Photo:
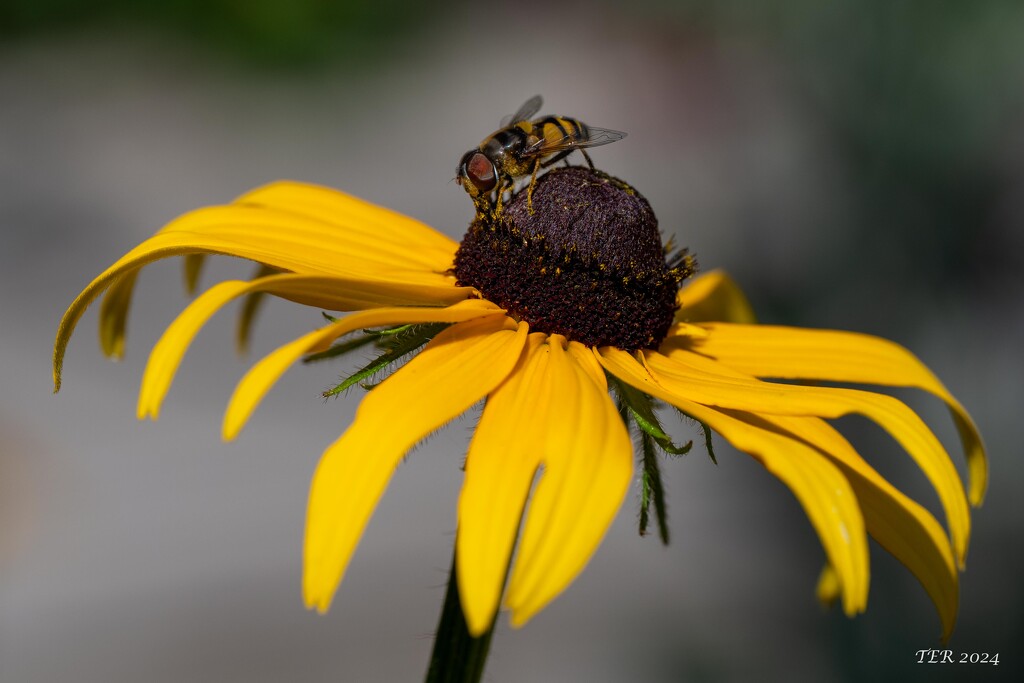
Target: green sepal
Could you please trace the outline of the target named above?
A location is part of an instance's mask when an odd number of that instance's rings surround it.
[[[363,330],[364,334],[376,337],[385,337],[403,333],[413,328],[421,325],[422,324],[410,323],[394,327],[375,330]]]
[[[697,419],[682,411],[677,409],[681,416],[700,425],[703,431],[706,451],[713,464],[717,465],[717,459],[714,452],[712,437],[712,431],[707,424]]]
[[[648,395],[628,385],[613,379],[615,389],[633,421],[645,434],[649,435],[662,450],[670,455],[684,455],[689,452],[693,444],[692,440],[681,446],[677,446],[672,442],[671,438],[662,428],[654,411],[653,399]]]
[[[668,545],[669,539],[666,499],[655,449],[655,440],[648,433],[641,433],[642,468],[641,479],[641,503],[639,525],[639,532],[641,536],[646,535],[650,516],[649,507],[653,501],[660,539],[664,545]]]
[[[353,338],[334,344],[328,349],[324,351],[307,355],[303,359],[304,363],[316,362],[340,356],[370,344],[377,344],[383,348],[387,348],[380,338],[405,332],[416,325],[413,324],[404,324],[399,326],[377,330],[365,329],[361,331],[362,336]],[[331,316],[325,312],[321,314],[332,323],[337,322],[338,318]]]
[[[337,357],[371,344],[377,343],[378,339],[375,337],[367,335],[356,337],[337,343],[324,351],[307,355],[303,359],[303,363],[312,363]]]
[[[700,422],[700,424],[703,430],[705,439],[705,446],[709,457],[714,464],[717,465],[717,460],[714,452],[712,438],[712,431],[707,424]]]
[[[692,441],[680,447],[675,446],[661,427],[654,411],[653,398],[627,385],[608,374],[609,383],[616,391],[618,411],[627,429],[632,431],[631,426],[635,424],[639,433],[641,455],[639,535],[646,536],[650,522],[650,509],[653,502],[659,536],[663,544],[667,545],[669,541],[666,498],[662,481],[656,447],[669,455],[686,454],[692,446]]]
[[[393,363],[423,346],[450,324],[448,323],[431,323],[429,324],[406,325],[401,333],[395,333],[383,338],[380,334],[368,333],[364,337],[353,340],[349,343],[357,342],[368,339],[384,349],[379,356],[355,372],[345,378],[337,385],[322,393],[325,398],[337,395],[349,388],[366,380],[389,366]],[[363,384],[364,388],[372,389],[373,385]],[[329,353],[333,348],[323,353]]]

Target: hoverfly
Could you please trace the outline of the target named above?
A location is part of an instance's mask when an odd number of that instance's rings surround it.
[[[496,191],[495,214],[501,211],[504,192],[511,189],[517,179],[531,174],[527,200],[532,208],[532,194],[538,171],[560,161],[576,150],[580,151],[591,168],[595,168],[585,149],[614,142],[625,137],[626,133],[589,126],[578,120],[566,117],[548,116],[530,120],[542,107],[542,98],[538,95],[526,101],[517,112],[502,123],[503,127],[484,139],[477,148],[469,151],[460,159],[455,180],[469,193],[479,214],[485,214],[491,209],[490,198],[492,191]]]

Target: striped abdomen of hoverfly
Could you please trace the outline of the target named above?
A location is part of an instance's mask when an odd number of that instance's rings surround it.
[[[550,116],[529,120],[541,107],[541,98],[537,96],[527,101],[511,118],[509,123],[485,139],[478,148],[465,153],[457,167],[456,180],[470,194],[479,213],[500,213],[504,192],[512,189],[516,179],[527,175],[531,176],[529,191],[531,195],[538,170],[553,164],[579,149],[592,169],[594,165],[584,149],[613,142],[624,137],[625,133],[606,129],[591,127],[573,118]],[[496,192],[496,201],[492,208],[489,198],[492,192]]]

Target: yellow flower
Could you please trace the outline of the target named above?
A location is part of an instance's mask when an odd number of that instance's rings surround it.
[[[826,568],[818,589],[823,600],[839,596],[848,616],[865,610],[869,579],[867,534],[913,571],[937,607],[945,637],[953,630],[958,607],[958,569],[963,567],[970,531],[969,503],[981,504],[988,470],[980,437],[969,415],[931,372],[908,351],[883,339],[852,333],[756,325],[743,294],[725,274],[716,270],[690,280],[674,295],[684,271],[666,278],[671,287],[666,332],[653,335],[654,344],[588,345],[485,298],[477,288],[457,285],[453,268],[459,244],[415,220],[328,188],[280,181],[252,191],[228,205],[204,208],[182,215],[119,260],[87,286],[63,316],[54,347],[54,382],[58,389],[65,347],[84,310],[103,293],[99,332],[103,351],[116,357],[123,352],[126,313],[138,270],[156,259],[182,255],[193,283],[203,254],[226,254],[262,264],[253,280],[220,282],[202,293],[170,325],[151,353],[139,395],[138,416],[156,418],[178,365],[196,333],[215,312],[235,298],[266,293],[325,310],[355,311],[283,346],[256,363],[238,384],[224,416],[223,437],[233,439],[276,380],[299,358],[326,350],[343,335],[368,328],[425,323],[449,323],[413,359],[365,395],[352,425],[325,451],[313,478],[308,506],[303,585],[307,606],[326,611],[364,529],[397,464],[416,443],[481,400],[487,401],[469,446],[458,512],[456,559],[459,593],[471,634],[487,632],[504,593],[514,626],[523,624],[566,588],[587,563],[622,503],[634,477],[631,436],[609,391],[609,378],[677,408],[755,458],[794,492],[823,543]],[[917,462],[939,495],[949,534],[929,512],[881,478],[826,420],[857,413],[879,424]],[[969,497],[944,447],[915,413],[891,396],[860,389],[819,386],[816,380],[919,388],[948,404],[964,445],[971,480]],[[542,212],[546,195],[539,186],[532,202]]]

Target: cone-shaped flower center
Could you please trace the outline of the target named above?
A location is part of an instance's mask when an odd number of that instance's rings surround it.
[[[676,295],[682,281],[694,272],[694,260],[683,251],[667,262],[656,219],[648,202],[628,184],[601,172],[582,167],[554,169],[537,180],[530,203],[526,191],[519,191],[496,217],[478,216],[468,230],[455,257],[454,272],[460,286],[473,286],[516,318],[527,321],[535,331],[560,334],[590,346],[613,346],[628,350],[657,347],[669,329],[676,306]]]

